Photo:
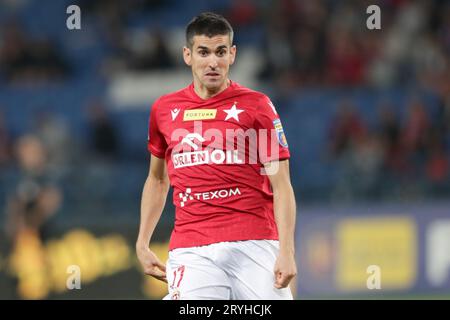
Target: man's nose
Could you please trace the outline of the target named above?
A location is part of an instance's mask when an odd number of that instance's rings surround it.
[[[209,62],[209,67],[212,69],[214,69],[218,67],[218,63],[216,59],[214,58],[216,57],[212,57],[210,61]]]

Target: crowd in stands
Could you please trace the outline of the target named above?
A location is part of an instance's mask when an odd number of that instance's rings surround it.
[[[39,82],[60,81],[70,74],[70,68],[69,64],[58,51],[54,43],[48,39],[37,39],[29,38],[18,21],[12,20],[2,24],[1,28],[0,47],[0,70],[2,81],[10,84],[23,85]]]
[[[369,125],[354,106],[349,102],[344,102],[330,125],[329,138],[329,151],[330,159],[338,164],[338,177],[334,192],[335,197],[371,199],[384,198],[392,199],[417,197],[421,197],[430,193],[441,196],[448,194],[450,190],[450,106],[442,103],[435,112],[430,112],[420,100],[414,98],[408,103],[406,116],[402,119],[393,110],[392,106],[387,102],[378,107],[379,115],[374,125]]]

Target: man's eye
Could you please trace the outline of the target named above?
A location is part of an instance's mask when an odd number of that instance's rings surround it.
[[[220,56],[224,56],[226,52],[227,51],[222,50],[217,53],[219,57]]]
[[[207,52],[205,51],[201,51],[198,53],[202,56],[206,56],[207,54]]]

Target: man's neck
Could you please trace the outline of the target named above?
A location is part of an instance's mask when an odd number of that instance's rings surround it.
[[[201,98],[205,100],[213,97],[219,94],[225,90],[226,89],[227,89],[230,84],[231,83],[229,79],[226,79],[220,88],[216,90],[209,90],[204,86],[202,86],[200,82],[194,80],[194,90],[197,95]]]

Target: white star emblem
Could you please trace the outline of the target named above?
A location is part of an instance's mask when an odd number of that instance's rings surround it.
[[[237,109],[236,106],[237,102],[235,102],[231,108],[227,110],[223,110],[227,115],[225,119],[225,121],[230,119],[231,117],[239,122],[239,120],[238,115],[243,112],[245,111],[243,110]]]

